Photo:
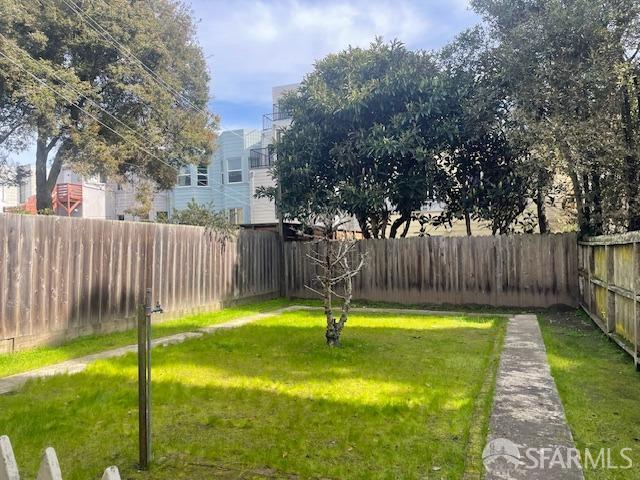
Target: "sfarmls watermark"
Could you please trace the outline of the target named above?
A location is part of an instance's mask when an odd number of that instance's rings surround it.
[[[498,478],[511,479],[516,472],[520,470],[581,469],[605,469],[609,470],[622,469],[629,469],[633,467],[633,462],[630,456],[632,448],[623,448],[619,450],[604,448],[597,450],[560,447],[524,448],[507,439],[498,438],[489,442],[484,449],[482,457],[486,470]]]

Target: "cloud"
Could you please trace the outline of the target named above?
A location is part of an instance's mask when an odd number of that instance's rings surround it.
[[[271,86],[299,82],[306,73],[312,70],[314,62],[329,53],[339,51],[349,46],[366,46],[377,36],[383,36],[387,41],[396,38],[413,48],[437,48],[451,39],[455,34],[475,22],[476,18],[467,10],[467,0],[444,1],[374,0],[271,0],[253,0],[221,1],[191,0],[195,16],[200,19],[198,35],[206,54],[212,77],[212,93],[216,101],[255,105],[270,105]]]

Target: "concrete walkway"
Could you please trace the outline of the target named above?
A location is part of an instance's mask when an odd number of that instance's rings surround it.
[[[0,379],[0,395],[15,391],[31,379],[63,374],[71,374],[80,372],[86,369],[89,364],[98,360],[113,358],[137,351],[137,345],[130,345],[108,350],[29,371],[5,377]],[[152,340],[152,347],[163,346],[180,343],[186,340],[199,337],[221,330],[235,328],[289,311],[298,310],[299,306],[290,306],[267,312],[248,316],[226,322],[209,326],[193,331],[185,332],[159,338]]]
[[[551,374],[540,329],[535,315],[515,315],[508,322],[504,348],[501,356],[490,423],[490,431],[487,446],[482,454],[487,472],[487,479],[503,479],[580,480],[584,478],[571,432],[568,426],[563,407]]]

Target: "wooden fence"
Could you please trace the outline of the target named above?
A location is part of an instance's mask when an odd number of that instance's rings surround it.
[[[631,233],[611,236],[590,237],[579,243],[579,265],[581,306],[607,335],[633,356],[636,368],[640,367],[640,231]]]
[[[577,240],[575,234],[556,235],[526,235],[483,237],[432,237],[359,241],[358,251],[368,253],[368,263],[354,281],[354,297],[360,299],[411,304],[469,304],[522,307],[547,307],[559,304],[578,306],[577,267]],[[314,296],[304,286],[310,285],[315,274],[314,267],[306,257],[310,244],[290,243],[285,246],[287,288],[290,295],[304,297]]]
[[[20,474],[11,443],[9,437],[2,435],[0,438],[0,479],[5,480],[20,480]],[[59,462],[55,451],[52,447],[48,447],[43,453],[36,480],[63,480],[62,474]],[[102,480],[121,480],[118,467],[112,466],[106,469],[103,474]]]
[[[57,217],[0,214],[0,351],[9,351],[36,344],[68,338],[83,334],[108,331],[134,326],[137,306],[142,303],[146,286],[153,288],[153,300],[160,302],[170,316],[206,309],[219,308],[223,302],[261,296],[277,297],[281,278],[281,246],[276,233],[242,231],[236,239],[226,240],[200,227],[166,225]]]

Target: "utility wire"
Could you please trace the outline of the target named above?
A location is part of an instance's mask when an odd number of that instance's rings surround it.
[[[8,60],[30,76],[39,83],[46,88],[80,110],[98,123],[103,126],[126,142],[133,144],[137,148],[143,151],[158,161],[179,173],[179,169],[165,161],[143,146],[138,143],[128,139],[92,114],[86,110],[76,102],[68,98],[61,92],[47,84],[47,82],[31,72],[26,68],[17,60],[0,50],[0,55]],[[244,201],[234,197],[224,191],[220,190],[221,193],[226,196],[237,201],[241,201],[247,205],[250,205]]]
[[[158,84],[162,86],[175,97],[179,98],[184,102],[191,106],[195,110],[207,116],[210,114],[196,105],[188,98],[183,94],[177,90],[158,75],[147,65],[117,40],[98,22],[85,12],[72,0],[62,0],[71,10],[93,26],[92,28],[104,38],[117,48],[122,53],[124,53],[127,58],[135,60]]]
[[[177,100],[181,100],[186,103],[197,112],[207,116],[211,114],[197,106],[188,98],[170,85],[163,79],[150,67],[113,37],[107,29],[87,13],[82,11],[81,7],[72,0],[63,0],[64,3],[75,13],[87,22],[92,29],[113,46],[128,60],[132,61],[141,67],[142,71],[149,76],[162,88],[170,94]],[[242,135],[238,134],[234,131],[229,129],[228,132],[239,137],[245,139]],[[108,8],[113,8],[104,0],[98,0]],[[251,129],[250,133],[257,131],[257,129]],[[223,130],[223,125],[219,127]]]

